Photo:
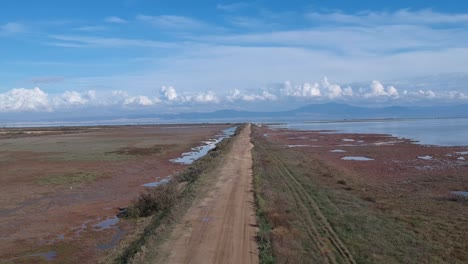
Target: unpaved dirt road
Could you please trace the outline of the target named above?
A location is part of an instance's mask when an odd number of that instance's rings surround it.
[[[213,189],[202,199],[197,202],[189,209],[181,222],[175,228],[168,241],[162,248],[167,257],[163,263],[258,263],[258,251],[255,237],[257,229],[255,216],[252,180],[252,159],[251,150],[253,146],[250,142],[251,125],[247,125],[236,138],[232,148],[221,165],[214,173],[218,174],[217,181]]]

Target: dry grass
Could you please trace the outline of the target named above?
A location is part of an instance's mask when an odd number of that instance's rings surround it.
[[[99,178],[101,176],[100,175],[96,173],[86,172],[79,172],[75,173],[71,173],[58,175],[52,175],[40,178],[38,181],[38,184],[43,185],[69,185],[87,183],[92,182]]]
[[[466,263],[466,254],[461,249],[468,249],[466,241],[459,232],[467,228],[446,230],[453,222],[464,223],[456,217],[440,219],[427,214],[424,208],[432,208],[428,203],[418,211],[407,212],[413,207],[410,203],[406,209],[383,206],[381,199],[389,199],[389,192],[378,195],[364,191],[353,183],[353,176],[329,166],[311,156],[307,156],[296,150],[279,145],[264,137],[262,131],[253,129],[255,191],[259,221],[266,227],[259,233],[262,263],[273,263],[269,260],[273,257],[276,263]],[[464,205],[457,196],[452,204]],[[426,202],[438,203],[437,199]],[[446,237],[436,236],[444,233]],[[392,196],[399,197],[396,192]]]

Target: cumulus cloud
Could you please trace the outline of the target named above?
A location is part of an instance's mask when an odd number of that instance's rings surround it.
[[[177,101],[178,97],[178,95],[174,87],[170,86],[162,86],[160,91],[161,91],[162,96],[168,101],[172,102]]]
[[[247,94],[242,94],[239,89],[234,89],[236,90],[231,91],[229,95],[226,96],[226,99],[230,102],[238,101],[240,100],[248,102],[259,101],[274,101],[278,99],[278,96],[270,92],[265,90],[261,91],[261,93],[257,94],[253,93]]]
[[[151,106],[158,102],[157,100],[151,100],[149,97],[145,96],[136,96],[134,97],[130,97],[125,99],[123,103],[125,105],[132,105],[147,106]]]
[[[0,93],[0,111],[3,112],[31,111],[51,111],[52,109],[47,93],[36,87],[32,89],[17,88],[19,89],[13,89],[5,93]]]
[[[449,91],[448,95],[450,99],[468,99],[468,95],[465,95],[464,93],[457,91]]]
[[[226,99],[231,102],[233,102],[241,99],[242,97],[241,93],[239,89],[235,89],[231,91],[229,95],[226,96]]]
[[[327,77],[325,77],[319,82],[313,82],[315,83],[306,82],[300,85],[293,85],[290,81],[286,81],[283,86],[281,90],[281,94],[285,96],[292,97],[315,98],[319,98],[338,99],[345,96],[350,97],[354,95],[353,89],[351,87],[347,87],[343,89],[339,84],[331,83]]]
[[[419,95],[423,97],[431,98],[435,98],[436,96],[435,92],[434,92],[431,90],[420,90],[418,91],[418,95]]]
[[[214,92],[210,91],[207,91],[209,92],[197,94],[193,99],[195,102],[202,103],[219,103],[220,101],[219,99]]]
[[[343,95],[346,96],[352,97],[354,95],[354,91],[353,91],[352,87],[348,86],[349,87],[343,88]]]
[[[295,97],[320,97],[321,95],[321,91],[318,83],[311,84],[309,83],[305,83],[301,85],[293,85],[290,81],[286,81],[283,86],[282,90],[281,91],[283,95]]]
[[[327,77],[324,77],[322,81],[322,85],[327,91],[327,96],[331,99],[342,97],[343,91],[340,85],[336,84],[332,84],[329,82]]]
[[[84,98],[81,94],[75,91],[67,91],[62,95],[61,99],[67,104],[72,105],[82,105],[87,103],[88,101],[88,100]]]
[[[397,98],[398,96],[399,98],[399,93],[397,89],[393,86],[388,86],[386,89],[384,86],[380,81],[374,80],[371,84],[370,88],[371,88],[370,92],[367,93],[363,96],[367,98],[378,97],[384,97],[384,96]]]

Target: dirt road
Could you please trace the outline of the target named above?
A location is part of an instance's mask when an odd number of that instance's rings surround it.
[[[204,198],[197,202],[189,209],[181,222],[175,228],[168,241],[161,249],[168,255],[163,263],[258,263],[258,251],[255,239],[256,231],[256,222],[254,210],[254,201],[252,187],[252,161],[250,137],[251,128],[249,124],[236,138],[232,148],[219,168],[214,171],[218,174],[216,185]]]

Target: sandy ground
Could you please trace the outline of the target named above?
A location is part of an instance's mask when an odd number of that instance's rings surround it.
[[[224,162],[215,172],[219,175],[217,183],[211,192],[204,198],[194,204],[188,211],[181,222],[175,228],[168,241],[162,248],[168,255],[168,259],[163,262],[166,263],[258,263],[258,251],[255,239],[257,228],[254,210],[254,201],[252,189],[252,161],[250,137],[251,128],[249,124],[238,136]]]

